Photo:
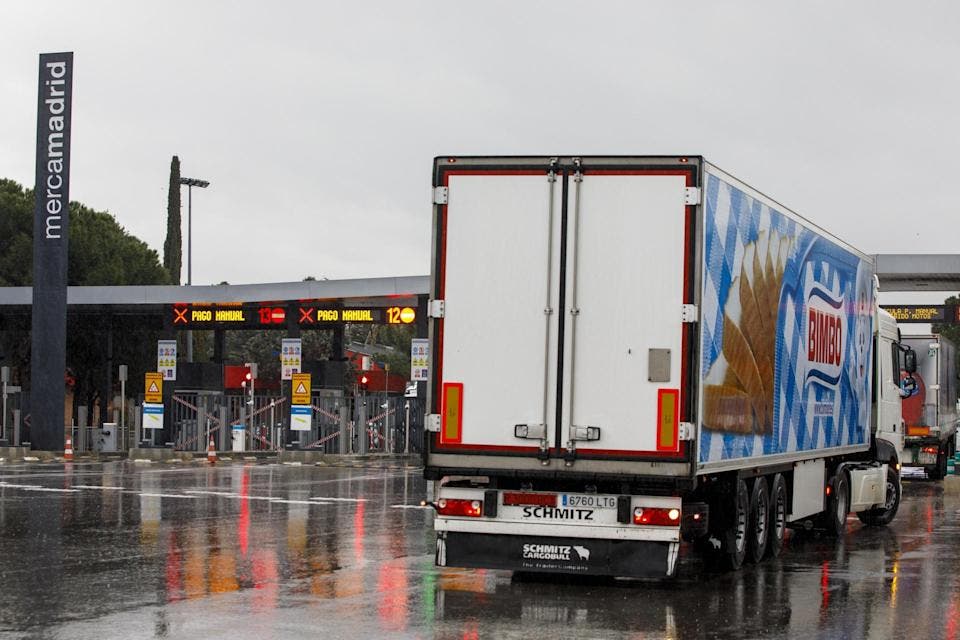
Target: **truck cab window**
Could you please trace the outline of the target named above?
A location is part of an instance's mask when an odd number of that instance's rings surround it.
[[[899,385],[901,377],[901,373],[902,369],[901,364],[901,349],[898,343],[892,343],[891,347],[892,353],[892,378],[895,384]]]

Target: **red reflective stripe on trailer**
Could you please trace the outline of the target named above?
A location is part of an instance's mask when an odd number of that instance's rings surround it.
[[[462,439],[463,397],[463,383],[448,382],[443,384],[441,438],[441,443],[460,443]]]
[[[686,443],[681,441],[677,450],[661,451],[648,451],[605,449],[593,449],[577,447],[577,457],[585,459],[593,458],[600,459],[627,459],[631,460],[654,459],[660,459],[676,461],[680,461],[686,454]]]
[[[545,169],[520,169],[516,170],[494,169],[490,170],[482,169],[443,169],[442,174],[441,186],[449,187],[449,176],[506,175],[548,175]],[[439,256],[439,275],[437,300],[445,300],[448,215],[448,204],[440,205],[439,217],[441,226]],[[434,379],[436,380],[434,398],[443,398],[442,384],[443,374],[444,320],[440,318],[435,320],[436,333]],[[527,450],[536,451],[538,447],[505,447],[505,449]],[[438,438],[439,443],[451,443],[442,438]]]
[[[653,451],[577,448],[578,456],[601,459],[665,459],[682,460],[687,457],[687,443],[679,440],[679,426],[674,431],[678,441],[672,449],[659,449]],[[460,420],[459,440],[454,441],[444,438],[446,414],[441,405],[442,424],[440,433],[432,435],[433,449],[438,452],[448,449],[469,452],[533,453],[539,451],[538,447],[462,443],[462,414]],[[695,218],[696,205],[684,206],[684,231],[683,298],[685,303],[693,303],[691,268],[695,268],[692,225]],[[680,390],[672,390],[679,394],[677,402],[677,420],[689,420],[688,390],[691,374],[689,363],[692,329],[684,326],[681,335],[681,353]],[[664,169],[583,169],[583,175],[625,175],[684,176],[686,186],[694,186],[698,165]],[[546,169],[450,169],[448,164],[440,173],[442,186],[449,186],[449,176],[464,175],[547,175]],[[448,205],[439,205],[438,215],[441,225],[438,268],[439,274],[437,285],[438,299],[445,299],[448,215]],[[444,401],[447,383],[442,383],[444,340],[444,319],[436,319],[435,396]],[[554,446],[548,449],[550,457],[560,457],[566,449]]]
[[[435,449],[436,452],[441,453],[453,450],[463,453],[477,453],[492,452],[515,453],[525,453],[532,454],[539,451],[539,447],[533,446],[493,445],[489,445],[465,443],[457,443],[446,441],[442,441],[439,433],[434,433],[434,445],[443,447]],[[555,448],[551,448],[548,452],[552,455],[559,455],[559,451]]]
[[[679,389],[660,389],[658,393],[657,410],[657,451],[677,451],[679,442]]]

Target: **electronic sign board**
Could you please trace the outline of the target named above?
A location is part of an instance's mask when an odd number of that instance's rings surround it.
[[[892,315],[900,323],[939,323],[943,324],[960,322],[960,307],[953,305],[882,305],[882,308]]]
[[[166,312],[171,327],[175,329],[283,329],[294,325],[304,329],[323,329],[347,323],[378,324],[411,324],[416,320],[417,310],[410,306],[370,307],[366,306],[329,305],[300,302],[291,304],[251,303],[187,303],[170,305]]]

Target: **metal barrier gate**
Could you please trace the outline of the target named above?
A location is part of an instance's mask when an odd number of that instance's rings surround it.
[[[294,449],[318,451],[329,454],[408,453],[415,454],[423,451],[423,399],[379,394],[345,395],[341,390],[315,390],[311,397],[312,422],[310,430],[296,431],[290,430],[289,399],[278,395],[257,395],[251,400],[250,395],[205,391],[177,391],[169,398],[165,429],[143,433],[142,438],[154,446],[166,446],[184,452],[205,452],[211,438],[217,451],[255,452]]]
[[[171,396],[170,409],[170,428],[174,450],[205,452],[212,437],[217,448],[223,436],[223,420],[221,408],[223,404],[223,394],[219,392],[201,391],[197,392],[185,391],[177,391]]]
[[[348,417],[351,411],[350,398],[345,397],[341,390],[314,390],[311,399],[312,423],[310,431],[290,431],[291,443],[302,449],[320,451],[331,454],[349,453]]]
[[[233,450],[235,438],[243,439],[242,450],[247,451],[256,451],[279,450],[282,446],[285,428],[289,421],[289,410],[288,399],[282,396],[257,395],[252,398],[247,394],[225,396],[229,440],[223,450]]]

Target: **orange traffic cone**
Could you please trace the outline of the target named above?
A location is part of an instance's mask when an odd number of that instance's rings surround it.
[[[209,441],[208,449],[207,454],[207,459],[210,464],[213,464],[217,462],[217,455],[215,449],[214,441],[212,436]]]
[[[68,435],[65,442],[64,457],[65,461],[72,461],[73,459],[72,438]]]

